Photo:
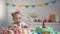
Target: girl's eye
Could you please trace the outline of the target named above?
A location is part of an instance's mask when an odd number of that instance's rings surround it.
[[[17,19],[16,17],[15,19]]]

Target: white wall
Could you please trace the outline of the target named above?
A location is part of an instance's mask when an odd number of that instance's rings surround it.
[[[60,2],[57,0],[57,3],[54,5],[51,3],[48,6],[43,5],[43,7],[35,7],[35,8],[29,7],[29,8],[24,8],[23,6],[20,10],[22,11],[23,14],[23,20],[24,22],[29,22],[29,16],[28,16],[28,13],[32,13],[33,12],[36,13],[38,16],[48,16],[50,13],[55,13],[57,16],[60,16],[60,9],[58,9],[60,7]],[[12,16],[11,15],[12,12],[15,12],[15,9],[17,8],[17,6],[16,7],[13,7],[10,5],[8,7],[6,7],[7,9],[5,9],[6,10],[6,15],[4,14],[5,15],[4,21],[0,23],[2,23],[2,26],[7,26],[7,25],[12,23]],[[53,0],[7,0],[7,2],[9,2],[9,3],[15,3],[18,4],[19,3],[25,5],[25,4],[28,4],[31,5],[31,4],[38,4],[38,3],[41,3],[44,4],[45,2],[49,2]],[[59,27],[60,25],[57,25],[57,26],[56,25],[52,25],[52,26],[50,25],[49,26],[54,27],[55,26],[55,27]],[[57,31],[60,31],[60,28],[56,28]],[[2,0],[5,3],[5,1]],[[34,25],[32,25],[34,27]],[[6,21],[8,21],[6,22]],[[5,23],[3,24],[3,23]],[[5,8],[5,7],[4,7]],[[42,17],[41,17],[42,18]]]
[[[23,15],[24,18],[23,17],[24,20],[22,21],[28,21],[26,20],[25,19],[25,18],[28,19],[26,16],[29,14],[27,13],[32,13],[33,12],[37,14],[37,15],[42,17],[43,16],[47,16],[52,13],[54,13],[58,16],[59,16],[60,10],[60,9],[58,9],[60,6],[60,2],[59,4],[58,0],[57,1],[57,3],[55,5],[51,3],[52,0],[44,0],[46,1],[42,0],[15,0],[17,1],[13,0],[8,0],[6,1],[12,4],[14,3],[17,4],[24,4],[22,5],[29,4],[30,5],[35,4],[42,3],[43,5],[43,7],[37,7],[33,8],[31,7],[27,8],[23,7],[19,9],[22,11],[22,12],[24,16]],[[7,7],[8,13],[10,15],[12,11],[13,13],[17,7],[16,5],[16,7],[12,7],[11,5]],[[47,6],[44,5],[44,3],[47,3],[45,2],[50,2],[49,5]],[[11,16],[9,16],[9,18],[7,19],[11,19]]]

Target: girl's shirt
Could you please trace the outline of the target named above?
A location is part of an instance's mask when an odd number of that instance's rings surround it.
[[[25,28],[25,27],[27,24],[23,22],[19,23],[19,25],[13,24],[9,26],[9,29],[13,29],[16,28],[20,29],[21,28]]]

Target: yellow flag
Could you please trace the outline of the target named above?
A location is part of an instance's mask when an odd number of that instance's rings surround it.
[[[19,9],[20,8],[22,7],[22,4],[19,4],[17,5]]]
[[[37,6],[42,7],[44,5],[42,4],[37,4]]]

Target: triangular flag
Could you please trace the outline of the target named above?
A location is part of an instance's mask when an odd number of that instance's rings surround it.
[[[26,4],[25,7],[28,8],[30,6]]]
[[[42,4],[37,4],[38,7],[42,7],[44,5]]]
[[[14,6],[15,8],[16,4],[11,4],[13,8]]]
[[[46,7],[49,3],[47,2],[45,3]]]
[[[21,8],[22,6],[22,4],[18,4],[18,8]]]
[[[6,3],[6,6],[10,5],[8,4],[10,3]]]
[[[35,8],[37,6],[33,4],[32,6],[31,4],[32,8]]]
[[[50,2],[53,4],[57,3],[56,2],[56,0]]]

